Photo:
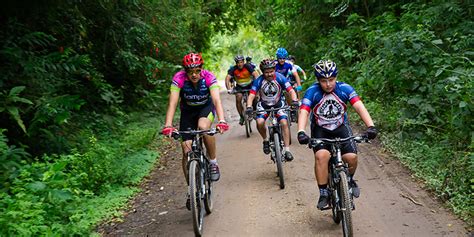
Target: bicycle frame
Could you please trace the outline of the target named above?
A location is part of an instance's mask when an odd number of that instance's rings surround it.
[[[333,218],[334,222],[338,224],[342,219],[342,227],[344,236],[353,236],[352,217],[351,212],[354,206],[351,190],[349,189],[348,170],[348,165],[343,161],[341,153],[341,145],[345,143],[350,142],[353,138],[356,143],[359,143],[363,141],[369,142],[366,136],[349,136],[351,137],[343,138],[328,139],[322,138],[310,138],[309,148],[313,148],[321,144],[329,144],[331,147],[331,157],[328,164],[329,181],[328,186],[331,192],[329,205],[332,210]]]
[[[242,94],[242,98],[240,102],[241,105],[243,110],[247,108],[247,101],[250,90],[251,89],[238,89],[234,87],[234,89],[228,94],[236,94],[240,93]],[[251,134],[252,133],[251,122],[253,119],[253,117],[251,116],[247,116],[242,110],[243,114],[242,115],[245,120],[244,122],[247,139]]]
[[[279,110],[284,109],[284,110],[288,108],[288,106],[284,106],[281,108],[275,108],[263,110],[255,111],[258,112],[269,112],[269,118],[267,118],[267,125],[269,137],[270,146],[271,154],[271,158],[276,164],[277,168],[277,172],[280,182],[280,189],[284,189],[285,186],[284,177],[283,165],[282,164],[284,160],[283,155],[283,138],[280,124],[278,120],[275,115]]]
[[[202,140],[204,135],[213,135],[217,133],[217,129],[211,129],[209,130],[202,130],[180,131],[173,132],[173,138],[177,139],[184,134],[190,134],[192,137],[191,151],[187,152],[187,168],[189,181],[188,190],[190,202],[190,208],[193,218],[193,226],[196,236],[201,236],[202,234],[204,212],[204,208],[209,215],[212,211],[212,181],[210,175],[210,164],[208,156],[206,155]]]

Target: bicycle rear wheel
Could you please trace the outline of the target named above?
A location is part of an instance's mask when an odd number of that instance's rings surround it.
[[[193,220],[193,226],[194,232],[196,236],[202,236],[203,218],[204,214],[203,207],[203,203],[201,187],[201,178],[202,180],[199,162],[195,160],[192,160],[189,165],[189,187],[190,199],[191,209]]]
[[[339,185],[340,195],[340,199],[342,218],[342,222],[343,236],[348,237],[354,236],[353,235],[352,216],[351,211],[352,213],[352,206],[351,199],[349,193],[348,181],[346,173],[344,171],[340,171],[339,174],[340,180]]]
[[[208,166],[207,172],[208,176],[207,174],[205,180],[206,187],[204,188],[206,189],[204,197],[204,206],[207,214],[211,214],[212,213],[213,205],[213,201],[212,197],[213,191],[213,183],[210,178],[210,166],[209,168]],[[208,165],[209,166],[209,162]]]
[[[281,144],[280,137],[278,133],[274,133],[273,135],[274,137],[275,155],[275,159],[277,167],[277,171],[280,183],[280,188],[283,189],[285,188],[284,174],[282,162],[283,157],[282,156],[282,149]]]

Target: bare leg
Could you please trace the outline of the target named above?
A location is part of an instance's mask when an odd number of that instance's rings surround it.
[[[258,118],[257,121],[257,128],[259,132],[263,139],[266,139],[267,136],[266,131],[265,123],[265,119],[261,118]]]
[[[242,101],[243,95],[242,93],[238,93],[234,96],[236,96],[236,104],[237,110],[241,118],[242,116],[243,118],[243,109],[244,109],[242,105]]]
[[[216,158],[216,154],[215,137],[213,136],[206,136],[208,135],[204,136],[204,143],[206,147],[210,160],[215,160]],[[210,129],[212,122],[207,118],[206,118],[203,117],[198,120],[198,129],[201,130],[205,130]]]
[[[182,155],[183,153],[182,162],[182,168],[185,179],[187,183],[189,182],[188,178],[187,167],[187,155],[191,150],[192,140],[188,140],[181,143],[182,149]]]
[[[352,176],[354,174],[357,168],[358,161],[357,156],[357,154],[353,153],[347,153],[343,155],[342,154],[342,158],[349,166],[349,172]]]
[[[323,185],[328,183],[328,164],[330,157],[330,153],[328,150],[323,149],[319,150],[315,153],[315,168],[314,166],[315,175],[318,185]]]
[[[282,119],[281,121],[280,119],[280,123],[283,133],[283,138],[285,147],[289,147],[290,144],[289,139],[290,137],[288,125],[288,121],[286,119]]]

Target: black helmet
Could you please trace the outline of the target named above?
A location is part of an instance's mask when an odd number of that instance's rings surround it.
[[[242,55],[237,55],[234,57],[234,61],[237,63],[239,61],[243,61],[244,60],[244,56]]]
[[[262,60],[259,67],[262,72],[265,70],[263,69],[275,68],[276,66],[276,61],[274,59],[268,58],[263,60]]]
[[[295,56],[291,55],[289,55],[289,60],[291,60],[296,61]]]
[[[247,56],[246,59],[246,61],[251,61],[252,59],[252,57],[251,56]]]

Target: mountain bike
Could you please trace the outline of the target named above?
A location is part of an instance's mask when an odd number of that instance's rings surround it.
[[[192,137],[192,150],[187,153],[187,160],[188,179],[189,183],[188,190],[193,221],[193,228],[196,236],[202,236],[204,209],[207,214],[211,214],[213,206],[212,196],[213,192],[213,183],[211,180],[211,171],[209,159],[204,146],[203,145],[203,135],[213,135],[219,132],[216,128],[208,130],[175,131],[172,135],[174,139],[179,139],[184,134],[190,134]]]
[[[243,94],[241,104],[242,102],[243,109],[247,108],[247,101],[250,90],[251,89],[236,89],[234,86],[234,89],[228,94],[234,94],[241,93]],[[253,118],[251,115],[250,117],[245,113],[243,113],[244,120],[246,133],[247,138],[249,138],[251,133],[252,133],[251,123],[253,119]]]
[[[369,142],[366,135],[360,135],[358,136],[352,136],[345,138],[336,138],[332,139],[318,138],[310,138],[309,148],[313,148],[321,144],[329,144],[331,147],[331,156],[328,167],[329,177],[328,187],[330,192],[329,199],[329,207],[325,209],[332,209],[332,216],[335,223],[338,224],[342,221],[343,236],[353,236],[352,211],[355,207],[353,202],[352,191],[349,187],[348,174],[348,165],[342,160],[341,149],[342,144],[349,142],[353,139],[356,143]]]
[[[284,141],[283,140],[283,135],[280,123],[279,124],[278,120],[275,115],[279,110],[288,110],[290,106],[284,106],[280,108],[274,108],[256,111],[255,113],[266,112],[270,113],[267,119],[267,131],[268,129],[270,147],[271,153],[270,153],[272,161],[276,164],[277,168],[277,172],[279,179],[281,189],[285,189],[284,173],[283,166],[283,162],[286,161],[283,154]]]

